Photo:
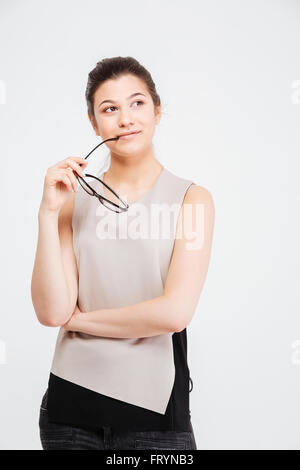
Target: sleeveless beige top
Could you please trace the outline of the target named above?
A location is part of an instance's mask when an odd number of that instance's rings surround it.
[[[165,282],[175,239],[177,218],[186,192],[193,182],[179,177],[164,167],[154,185],[124,213],[115,213],[104,207],[97,198],[89,195],[80,186],[74,198],[74,207],[72,220],[74,249],[79,273],[79,282],[78,305],[81,311],[86,312],[102,309],[119,308],[138,303],[163,295]],[[67,332],[61,326],[56,342],[51,372],[59,377],[104,395],[163,414],[165,413],[174,383],[175,375],[172,340],[172,333],[142,338],[117,338],[101,337],[78,332]],[[160,222],[154,215],[155,208],[161,208]],[[143,231],[138,232],[138,220],[142,221]],[[156,233],[159,226],[161,233]],[[99,176],[103,181],[103,173]],[[90,178],[86,180],[92,185]]]

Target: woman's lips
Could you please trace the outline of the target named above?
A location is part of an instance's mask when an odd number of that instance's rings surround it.
[[[132,139],[140,133],[142,131],[139,131],[139,132],[126,135],[120,136],[120,139],[126,140],[130,140]]]

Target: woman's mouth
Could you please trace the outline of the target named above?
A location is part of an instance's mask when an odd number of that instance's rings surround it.
[[[131,140],[137,136],[141,131],[138,132],[129,134],[120,136],[119,138],[125,140]]]

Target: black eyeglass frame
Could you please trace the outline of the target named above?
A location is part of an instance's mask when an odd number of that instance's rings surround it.
[[[98,198],[100,202],[101,203],[110,210],[111,210],[118,213],[120,212],[108,207],[104,204],[103,204],[102,200],[104,200],[113,205],[119,208],[121,212],[127,211],[129,207],[129,205],[124,201],[120,197],[112,188],[99,178],[93,175],[85,173],[87,174],[85,176],[94,178],[99,181],[105,186],[123,203],[125,207],[122,207],[97,193],[85,180],[82,176],[81,176],[74,170],[76,178],[77,178],[81,186],[90,196],[94,196]],[[119,138],[118,136],[114,138],[109,138],[103,141],[99,144],[93,149],[92,149],[84,159],[87,159],[91,154],[95,150],[101,145],[106,142],[109,141],[118,140]],[[80,180],[83,180],[85,185],[88,186],[93,194],[90,194],[84,187],[80,182]]]

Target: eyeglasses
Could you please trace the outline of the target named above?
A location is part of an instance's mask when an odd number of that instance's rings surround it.
[[[98,198],[101,204],[102,204],[109,209],[113,211],[118,213],[123,212],[128,210],[129,206],[126,202],[122,200],[116,192],[103,181],[95,176],[87,173],[84,175],[94,179],[94,185],[98,190],[99,182],[104,185],[107,189],[119,199],[124,206],[118,205],[101,195],[89,184],[74,170],[75,175],[83,189],[90,195]],[[94,148],[84,159],[87,159],[99,146],[108,141],[119,140],[119,136],[114,138],[109,138],[103,141]]]

